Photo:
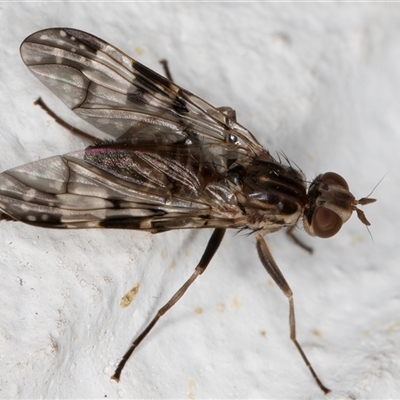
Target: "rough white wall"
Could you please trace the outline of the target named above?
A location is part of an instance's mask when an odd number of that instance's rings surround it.
[[[267,238],[278,263],[294,290],[299,339],[324,383],[334,391],[328,398],[396,398],[400,392],[400,249],[398,235],[400,184],[399,163],[400,135],[400,10],[398,4],[360,3],[281,4],[271,3],[86,3],[0,4],[0,150],[1,171],[40,158],[84,148],[85,143],[69,134],[32,103],[40,95],[56,111],[79,127],[87,128],[29,73],[19,57],[19,45],[26,36],[42,28],[60,26],[80,28],[103,38],[159,72],[158,59],[167,58],[176,82],[216,105],[228,105],[236,108],[239,121],[251,130],[270,151],[284,151],[312,179],[317,173],[332,170],[344,175],[357,198],[367,195],[384,174],[389,172],[374,194],[379,200],[366,208],[374,241],[355,216],[333,240],[314,240],[301,233],[303,239],[316,250],[311,257],[279,233]],[[175,232],[155,236],[138,232],[96,231],[50,231],[14,223],[0,223],[0,397],[87,398],[324,398],[288,338],[287,302],[259,264],[252,237],[228,233],[222,247],[204,275],[147,338],[127,365],[119,385],[109,379],[119,358],[156,311],[191,273],[207,242],[209,232]],[[124,310],[119,306],[120,298],[139,281],[141,290],[132,305]]]

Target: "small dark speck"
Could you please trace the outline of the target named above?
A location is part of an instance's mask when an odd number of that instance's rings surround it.
[[[176,98],[173,102],[173,109],[179,114],[183,114],[188,112],[188,111],[187,107],[185,103],[182,99]]]
[[[137,90],[131,93],[128,93],[127,96],[128,100],[132,102],[144,102],[144,97],[147,92],[143,89],[142,88],[138,88]]]

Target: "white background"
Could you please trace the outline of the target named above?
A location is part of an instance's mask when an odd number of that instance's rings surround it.
[[[87,145],[64,130],[32,103],[40,95],[56,111],[80,128],[87,128],[30,74],[19,57],[19,45],[27,35],[44,28],[59,26],[78,28],[101,37],[160,72],[159,59],[168,58],[175,82],[217,106],[231,106],[237,110],[238,119],[272,152],[283,151],[312,179],[317,173],[332,170],[344,175],[356,197],[366,196],[383,176],[388,173],[373,195],[379,201],[365,208],[374,241],[354,215],[337,236],[329,240],[313,239],[300,230],[299,235],[315,249],[312,257],[278,233],[266,238],[295,295],[299,339],[322,380],[333,391],[327,398],[319,391],[288,337],[287,302],[258,261],[253,238],[230,231],[208,270],[146,339],[125,367],[120,384],[110,381],[115,365],[136,335],[195,268],[211,232],[179,231],[154,236],[136,231],[53,231],[2,221],[0,227],[0,398],[133,398],[292,398],[367,399],[400,397],[400,243],[399,238],[400,158],[400,9],[398,4],[366,3],[275,4],[239,3],[87,3],[0,4],[0,169],[5,170],[34,160],[83,148]],[[121,299],[136,283],[141,283],[138,295],[127,309],[118,305]]]

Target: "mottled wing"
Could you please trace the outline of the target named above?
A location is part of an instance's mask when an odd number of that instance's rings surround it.
[[[249,132],[238,124],[229,109],[217,109],[130,58],[112,46],[91,35],[71,29],[50,29],[35,33],[26,39],[21,47],[21,55],[31,71],[78,115],[117,140],[96,145],[82,151],[54,157],[11,169],[0,174],[0,211],[11,218],[35,225],[59,228],[92,228],[99,227],[141,229],[157,232],[180,228],[223,227],[243,227],[246,222],[237,197],[243,168],[250,160],[261,154],[270,157]]]
[[[84,32],[71,29],[55,28],[37,32],[26,39],[21,46],[21,56],[33,74],[49,88],[70,108],[78,115],[114,138],[128,137],[131,142],[142,141],[158,143],[233,143],[244,152],[252,154],[262,151],[262,147],[250,132],[237,123],[228,113],[219,110],[129,57],[119,50],[99,38]]]
[[[173,229],[215,227],[236,227],[243,226],[242,215],[234,190],[229,181],[229,174],[221,172],[221,167],[213,161],[213,152],[219,150],[217,145],[203,146],[170,145],[158,146],[141,144],[132,146],[129,142],[119,141],[90,147],[85,150],[42,160],[6,171],[0,174],[0,211],[11,218],[34,225],[55,228],[96,228],[143,229],[154,233]]]

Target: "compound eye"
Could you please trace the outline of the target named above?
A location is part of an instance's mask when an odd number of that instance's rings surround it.
[[[348,185],[344,178],[341,176],[333,172],[327,172],[322,175],[321,179],[321,183],[328,185],[338,185],[345,188],[347,190],[349,189]]]
[[[328,238],[333,236],[340,230],[343,223],[341,217],[333,211],[322,206],[316,209],[313,216],[312,221],[312,228],[315,235],[321,238]],[[339,176],[344,182],[344,179]]]

